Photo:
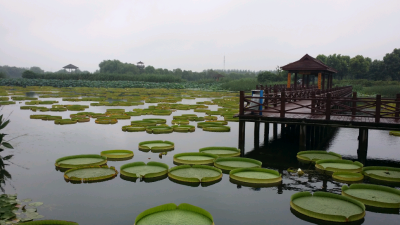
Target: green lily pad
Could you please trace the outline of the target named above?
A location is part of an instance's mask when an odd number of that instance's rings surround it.
[[[123,165],[120,169],[121,175],[135,178],[140,177],[151,178],[158,177],[164,175],[168,173],[168,167],[166,164],[157,162],[148,162],[147,165],[143,162],[133,162],[135,163],[130,163]]]
[[[219,179],[222,178],[222,171],[214,167],[202,165],[192,165],[194,166],[186,165],[180,165],[182,166],[178,166],[171,168],[168,174],[169,177],[180,181],[187,182],[211,182]]]
[[[25,199],[21,201],[25,202],[31,202],[33,200],[31,199]]]
[[[33,202],[29,204],[29,206],[36,207],[43,205],[43,203],[41,202]]]

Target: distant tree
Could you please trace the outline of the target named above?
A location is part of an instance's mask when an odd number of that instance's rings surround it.
[[[350,66],[351,72],[355,79],[366,79],[369,68],[369,61],[367,60],[362,56],[360,55],[358,55],[350,59]]]
[[[154,74],[156,71],[154,67],[149,65],[150,66],[146,66],[145,69],[144,68],[146,74]]]
[[[370,65],[368,75],[368,79],[375,80],[386,80],[388,76],[386,75],[385,66],[384,62],[380,60],[374,60]]]
[[[27,70],[23,72],[22,77],[23,78],[31,79],[35,79],[37,77],[36,73],[33,72],[29,70]]]
[[[174,74],[178,76],[178,77],[182,77],[182,73],[183,71],[179,68],[173,70]]]
[[[261,83],[263,83],[267,81],[280,81],[282,80],[282,76],[277,75],[277,74],[267,71],[260,73],[257,75],[257,81]]]
[[[164,74],[164,70],[161,68],[159,68],[155,70],[155,73],[158,74]]]
[[[396,49],[398,48],[394,49],[392,53],[389,53],[384,56],[383,61],[384,62],[387,73],[393,80],[400,80],[400,49]]]
[[[5,72],[1,71],[0,72],[0,79],[7,78],[8,77]]]
[[[41,67],[34,66],[29,69],[29,70],[35,73],[39,74],[43,74],[45,71],[40,68]]]
[[[324,63],[325,64],[327,64],[327,59],[328,57],[322,54],[320,54],[315,58],[317,59]]]

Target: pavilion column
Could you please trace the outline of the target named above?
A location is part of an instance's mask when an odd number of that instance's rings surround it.
[[[295,89],[297,89],[297,73],[295,73],[294,86]]]
[[[305,86],[305,74],[302,74],[302,88],[306,87]]]
[[[291,73],[288,73],[287,82],[287,88],[290,88],[291,86]]]
[[[325,74],[322,74],[322,90],[325,90]]]
[[[308,74],[307,73],[306,80],[306,87],[309,88],[310,79],[310,75]]]
[[[330,74],[330,88],[333,88],[333,74]]]
[[[321,73],[318,73],[318,89],[322,90],[321,89],[321,84],[322,80],[321,82],[322,77]]]

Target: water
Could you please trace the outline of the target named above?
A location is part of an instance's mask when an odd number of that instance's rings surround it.
[[[280,187],[256,188],[239,186],[230,182],[228,175],[224,174],[221,181],[206,187],[193,187],[176,183],[166,178],[162,180],[149,183],[137,181],[133,182],[123,180],[119,176],[112,180],[98,183],[80,184],[66,183],[61,172],[55,170],[54,161],[63,156],[79,154],[99,154],[102,150],[121,149],[132,150],[135,154],[132,160],[125,161],[109,162],[108,166],[115,166],[119,172],[119,166],[129,162],[140,161],[159,161],[173,167],[172,156],[177,153],[188,152],[198,152],[199,148],[214,146],[238,147],[238,123],[228,122],[232,132],[226,133],[205,132],[197,127],[195,133],[148,134],[144,132],[121,132],[122,125],[129,125],[131,120],[140,120],[144,118],[166,118],[169,125],[173,115],[194,113],[192,110],[174,112],[171,116],[149,116],[133,117],[129,120],[120,120],[116,125],[101,125],[90,122],[71,125],[56,125],[51,121],[46,121],[29,119],[29,115],[38,114],[61,115],[67,119],[72,112],[36,112],[18,109],[23,103],[15,105],[4,106],[0,113],[8,115],[11,122],[3,132],[8,134],[10,138],[26,134],[11,142],[15,149],[4,151],[15,155],[10,166],[6,167],[13,179],[4,186],[6,193],[18,193],[18,199],[31,198],[45,203],[37,211],[48,219],[55,219],[75,221],[81,224],[132,224],[139,213],[149,208],[167,203],[188,203],[204,208],[213,215],[215,224],[310,224],[310,222],[297,218],[290,210],[290,196],[298,191],[308,191],[325,190],[335,193],[340,193],[341,183],[330,180],[324,182],[318,175],[300,177],[288,175],[285,170],[289,167],[299,167],[296,158],[296,146],[287,141],[280,139],[272,141],[266,146],[263,142],[254,144],[253,139],[253,123],[246,123],[246,156],[263,162],[263,167],[279,170],[283,175],[283,183]],[[388,162],[397,164],[400,159],[398,152],[400,144],[400,138],[388,135],[388,131],[379,131],[371,130],[369,134],[369,162],[384,164]],[[358,129],[339,129],[325,150],[333,151],[352,159],[356,158]],[[175,150],[160,158],[156,153],[138,151],[138,143],[149,140],[167,140],[175,143]],[[400,218],[399,214],[387,214],[367,212],[363,224],[397,224]],[[130,111],[134,108],[147,108],[151,103],[143,106],[120,107],[91,107],[85,111],[96,112],[104,112],[108,108],[124,108]],[[206,101],[211,99],[197,99],[195,100],[183,100],[183,104],[193,104],[197,101]],[[61,104],[71,104],[63,101],[59,98],[45,100],[59,100]],[[218,106],[210,106],[211,110],[216,110]],[[79,102],[74,104],[89,104],[89,102]],[[190,122],[192,126],[197,122]],[[259,137],[263,137],[262,130]],[[201,115],[205,113],[195,113]]]

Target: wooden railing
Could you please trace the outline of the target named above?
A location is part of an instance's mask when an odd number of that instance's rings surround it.
[[[373,98],[358,98],[356,92],[352,93],[352,86],[346,87],[338,87],[322,91],[313,89],[304,89],[292,91],[282,88],[280,92],[276,92],[272,94],[266,93],[261,97],[245,96],[244,92],[240,92],[240,105],[239,116],[249,112],[256,116],[261,112],[265,117],[269,114],[279,114],[279,117],[284,118],[288,114],[308,114],[314,116],[325,116],[325,120],[330,120],[332,116],[342,116],[368,118],[373,118],[374,123],[379,123],[382,118],[400,119],[400,94],[397,94],[396,98],[382,98],[380,94]],[[287,103],[291,103],[291,107],[287,107]],[[262,99],[262,104],[258,101]],[[261,105],[261,110],[259,109]]]

